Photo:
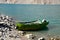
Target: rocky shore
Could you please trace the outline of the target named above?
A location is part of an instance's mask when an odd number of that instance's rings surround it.
[[[30,33],[29,34],[24,31],[19,31],[17,30],[15,25],[15,21],[12,17],[3,15],[0,15],[0,40],[60,40],[60,36],[54,36],[46,35],[38,37],[36,37],[38,36]]]
[[[26,40],[28,39],[21,35],[25,32],[21,31],[16,30],[15,21],[14,22],[13,18],[9,17],[10,16],[0,15],[0,40]]]

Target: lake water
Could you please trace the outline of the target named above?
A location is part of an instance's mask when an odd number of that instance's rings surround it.
[[[31,33],[30,32],[35,34],[40,35],[41,33],[45,35],[47,34],[56,35],[60,35],[60,5],[37,5],[29,4],[31,5],[25,4],[0,4],[0,14],[8,15],[14,17],[16,20],[21,21],[33,21],[39,19],[41,20],[44,19],[48,20],[50,22],[48,26],[48,28],[49,30],[35,31],[30,31],[27,33]]]

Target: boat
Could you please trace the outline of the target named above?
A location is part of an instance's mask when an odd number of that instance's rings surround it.
[[[37,30],[41,30],[46,28],[49,23],[50,22],[44,19],[42,21],[38,20],[29,22],[17,22],[16,25],[17,26],[16,29],[25,31],[29,31],[32,30],[30,31]]]

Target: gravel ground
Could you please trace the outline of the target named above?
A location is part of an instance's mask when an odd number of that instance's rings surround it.
[[[2,39],[4,39],[4,40],[27,40],[27,38],[19,34],[17,30],[8,31],[8,30],[5,31],[0,33],[0,40]],[[7,31],[7,32],[6,32]]]
[[[1,15],[0,16],[0,40],[27,40],[27,38],[21,35],[23,32],[22,30],[19,34],[19,32],[20,31],[16,30],[15,26],[16,28],[15,23],[15,22],[13,18],[9,16]]]

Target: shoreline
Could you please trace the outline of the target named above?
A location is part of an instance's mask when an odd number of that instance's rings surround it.
[[[47,35],[45,35],[41,33],[39,37],[35,34],[25,32],[27,33],[24,32],[26,31],[19,31],[14,27],[17,27],[13,24],[15,24],[15,21],[11,19],[14,19],[8,16],[2,15],[0,17],[1,21],[0,19],[1,23],[0,21],[0,39],[3,40],[1,39],[6,40],[36,40],[40,39],[43,40],[41,39],[48,40],[60,40],[60,35],[58,36],[53,35],[55,36],[52,35],[51,37],[51,34]]]
[[[43,37],[45,40],[60,40],[60,35],[51,35],[51,34],[46,34],[45,36],[44,34],[41,33],[40,35],[33,34],[34,35],[37,37],[35,39],[37,39],[38,40],[39,38]],[[29,33],[27,33],[28,35]],[[31,34],[32,34],[32,33]]]

